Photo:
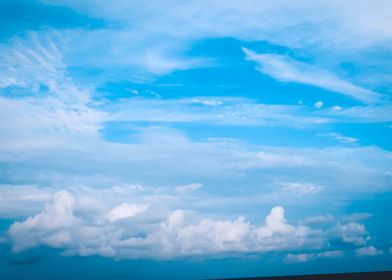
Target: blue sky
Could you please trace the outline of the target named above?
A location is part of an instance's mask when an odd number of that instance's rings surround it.
[[[392,268],[392,229],[389,217],[392,200],[392,62],[391,2],[387,1],[222,1],[161,1],[148,5],[140,1],[17,0],[0,2],[0,267],[7,279],[52,279],[59,276],[69,279],[96,278],[191,279],[226,277],[387,270]]]

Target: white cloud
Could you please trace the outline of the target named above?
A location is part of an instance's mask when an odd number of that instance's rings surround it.
[[[59,231],[42,239],[42,243],[55,248],[60,248],[69,244],[72,242],[72,238],[69,232],[65,231]]]
[[[257,230],[257,233],[258,237],[262,238],[273,235],[274,233],[289,234],[293,234],[298,230],[303,233],[299,233],[301,234],[306,234],[307,229],[306,227],[300,228],[296,228],[286,223],[286,220],[284,215],[285,211],[282,207],[277,206],[272,209],[270,213],[266,218],[265,221],[266,227],[262,227]]]
[[[24,37],[16,37],[9,45],[4,44],[0,46],[0,60],[1,68],[0,81],[12,79],[18,85],[18,89],[26,96],[20,98],[0,96],[0,129],[4,132],[0,140],[1,148],[15,149],[24,148],[43,148],[79,145],[81,139],[92,141],[96,140],[105,114],[91,107],[91,92],[79,87],[65,73],[65,65],[63,59],[66,44],[60,34],[54,31],[49,31],[43,34],[31,33]],[[2,83],[4,93],[9,89],[10,85]]]
[[[335,230],[337,234],[341,238],[343,242],[348,243],[354,244],[359,246],[361,245],[365,245],[367,241],[371,238],[367,235],[368,233],[364,225],[359,223],[351,222],[352,223],[342,224],[338,223]]]
[[[335,220],[335,217],[332,215],[319,215],[315,216],[309,217],[304,220],[304,223],[309,225],[318,224],[329,223]]]
[[[226,97],[220,97],[218,100],[200,96],[191,98],[181,99],[158,99],[149,100],[134,98],[122,100],[121,103],[107,104],[100,107],[108,114],[107,119],[113,121],[144,122],[173,123],[206,123],[218,125],[248,126],[280,127],[309,128],[329,123],[375,123],[392,121],[392,117],[390,113],[391,108],[387,105],[377,106],[358,106],[342,108],[338,111],[332,107],[323,107],[317,110],[303,105],[287,105],[265,104],[259,103],[253,99]],[[202,104],[207,106],[193,106],[197,100],[196,104]]]
[[[373,246],[368,246],[366,247],[362,247],[355,250],[356,255],[360,257],[370,256],[374,256],[382,254],[382,251],[377,249]]]
[[[173,57],[168,56],[170,55],[160,53],[155,51],[150,51],[145,54],[143,58],[139,60],[140,65],[150,72],[156,75],[161,75],[169,73],[175,70],[185,70],[187,69],[205,65],[207,63],[201,59],[179,58]]]
[[[219,106],[223,104],[223,101],[222,101],[218,99],[196,98],[192,98],[191,100],[190,98],[190,103],[193,104],[201,104],[206,106],[210,106],[214,107]]]
[[[54,83],[58,80],[64,80],[63,72],[66,68],[63,59],[63,55],[66,50],[66,42],[59,32],[53,30],[41,33],[33,32],[29,32],[23,36],[15,36],[12,41],[0,43],[0,51],[1,55],[0,62],[1,67],[0,82],[3,88],[12,86],[16,86],[30,89],[37,95],[41,84],[40,83],[47,85],[50,89],[59,86]]]
[[[169,257],[181,255],[206,255],[224,253],[263,252],[278,251],[293,248],[301,248],[312,243],[313,233],[309,228],[300,226],[295,226],[287,224],[284,216],[284,210],[280,207],[274,207],[266,218],[264,225],[260,226],[253,225],[243,217],[239,217],[234,220],[224,220],[202,219],[198,221],[189,220],[190,216],[184,211],[177,210],[172,213],[167,220],[160,224],[159,232],[149,235],[152,240],[157,239],[163,247],[160,253],[162,257]]]
[[[222,256],[233,254],[295,251],[301,253],[286,257],[288,261],[304,261],[319,258],[340,257],[344,252],[331,248],[330,241],[339,238],[355,247],[363,246],[370,240],[364,225],[356,223],[343,223],[339,222],[335,225],[329,225],[322,230],[310,228],[316,224],[308,223],[307,227],[302,223],[290,223],[286,220],[284,208],[279,206],[273,207],[262,224],[251,222],[243,216],[221,218],[217,218],[213,212],[207,213],[204,205],[191,209],[202,197],[186,197],[169,189],[162,189],[152,192],[140,193],[140,189],[129,190],[125,185],[119,193],[114,188],[102,189],[84,189],[76,188],[71,191],[58,191],[53,194],[51,202],[46,205],[43,211],[24,220],[13,224],[9,229],[7,242],[11,241],[13,250],[17,252],[42,246],[62,249],[63,254],[84,256],[97,255],[119,258],[162,258],[169,259],[181,256]],[[87,196],[94,202],[86,204],[83,198]],[[132,218],[129,222],[121,219]],[[120,201],[131,201],[131,203],[125,203]],[[137,204],[132,201],[144,202]]]
[[[13,250],[17,252],[44,244],[57,247],[72,241],[66,230],[79,223],[79,219],[73,215],[74,198],[69,192],[65,191],[55,192],[52,199],[52,203],[47,205],[44,211],[34,216],[29,218],[22,222],[17,222],[12,225],[9,230],[9,233],[13,240]]]
[[[111,210],[106,216],[106,217],[109,221],[114,222],[118,220],[132,217],[145,211],[149,206],[148,204],[134,204],[122,203],[116,207]]]
[[[198,97],[186,99],[159,101],[131,99],[115,105],[101,106],[100,110],[94,107],[90,90],[78,87],[72,79],[66,75],[65,55],[68,51],[67,46],[67,34],[62,34],[56,31],[48,31],[41,34],[32,32],[23,37],[16,37],[9,45],[3,44],[0,49],[2,56],[2,71],[0,78],[1,84],[5,87],[18,85],[30,97],[17,99],[4,97],[0,97],[1,117],[0,127],[5,136],[1,138],[2,148],[7,147],[6,149],[63,147],[80,146],[87,142],[91,143],[101,141],[99,131],[102,127],[103,122],[108,120],[117,121],[184,122],[205,122],[223,125],[260,125],[273,126],[278,125],[298,127],[309,126],[338,121],[336,117],[340,118],[349,116],[350,120],[359,116],[359,121],[370,121],[374,118],[378,121],[385,121],[385,118],[390,119],[390,114],[363,108],[339,111],[338,114],[327,111],[317,115],[306,111],[303,106],[290,106],[257,104],[252,100],[229,98],[214,99],[205,97]],[[194,103],[206,105],[206,108],[197,108]],[[47,91],[40,89],[44,85]],[[363,110],[367,110],[366,117]],[[213,111],[207,107],[213,107]]]
[[[319,257],[332,258],[338,257],[342,257],[344,254],[343,252],[338,250],[333,250],[335,251],[327,251],[319,253],[317,253],[318,258]]]
[[[232,221],[216,221],[208,219],[204,219],[195,224],[187,224],[186,217],[183,211],[175,211],[170,216],[167,221],[163,222],[160,227],[157,238],[160,238],[163,246],[163,255],[205,255],[223,252],[240,252],[248,250],[244,244],[244,240],[249,233],[250,229],[250,224],[242,217]]]
[[[16,217],[25,216],[38,211],[42,205],[42,203],[48,202],[51,198],[50,191],[46,188],[29,185],[14,185],[0,184],[0,217]]]
[[[346,136],[336,133],[332,133],[328,136],[332,136],[333,137],[338,141],[342,143],[354,143],[358,141],[359,140],[353,137],[350,137]]]
[[[390,113],[392,108],[387,102],[386,104],[375,106],[356,106],[336,109],[336,106],[330,108],[326,108],[319,111],[323,117],[333,117],[337,122],[350,123],[369,123],[386,122],[390,122],[392,117]]]
[[[364,103],[375,103],[379,101],[380,96],[379,94],[350,83],[342,79],[327,71],[320,69],[313,65],[298,61],[286,56],[273,54],[259,54],[246,48],[242,48],[246,56],[246,59],[257,63],[257,70],[278,80],[286,82],[293,82],[315,86],[331,91],[339,93],[358,100]],[[320,101],[315,104],[316,108],[321,108],[323,104]]]
[[[305,262],[306,262],[314,258],[314,255],[312,254],[308,254],[304,253],[302,254],[289,254],[287,255],[285,260],[290,263]]]
[[[208,64],[204,59],[188,57],[187,52],[195,42],[211,38],[233,38],[244,41],[267,41],[273,44],[287,47],[304,55],[317,58],[317,62],[332,67],[350,59],[357,63],[372,68],[378,56],[378,64],[386,64],[380,53],[392,40],[392,32],[386,27],[391,25],[388,13],[391,9],[390,1],[380,0],[376,2],[360,1],[347,1],[343,4],[339,1],[303,1],[294,4],[289,1],[281,1],[277,2],[254,0],[231,2],[221,0],[180,2],[176,0],[166,0],[151,6],[144,5],[143,1],[126,1],[118,0],[112,1],[110,7],[98,1],[79,2],[59,0],[54,1],[40,0],[46,4],[68,6],[84,14],[88,14],[94,18],[99,18],[109,23],[106,28],[82,30],[72,30],[72,41],[79,46],[72,50],[71,61],[77,67],[81,65],[110,70],[102,75],[103,80],[109,77],[127,78],[139,81],[155,75],[165,74],[171,71]],[[373,73],[377,81],[385,84],[387,77],[381,78],[380,73]],[[90,81],[99,80],[94,76]],[[126,75],[120,70],[126,70]],[[363,75],[367,80],[369,75]]]
[[[176,256],[186,256],[249,252],[267,252],[308,247],[319,246],[323,243],[323,238],[318,231],[314,231],[307,227],[288,224],[282,207],[274,207],[266,218],[264,224],[260,226],[251,223],[243,217],[239,217],[233,220],[226,220],[203,218],[198,214],[183,210],[177,210],[171,211],[168,217],[162,216],[157,216],[151,212],[145,213],[146,206],[126,204],[121,204],[108,213],[104,211],[96,212],[80,212],[79,199],[66,190],[54,193],[51,203],[47,205],[42,212],[23,221],[14,223],[10,228],[8,232],[13,245],[13,250],[17,252],[35,247],[46,246],[63,249],[65,254],[94,255],[114,256],[124,258],[172,258]],[[135,216],[134,223],[111,223],[116,220]],[[160,210],[154,205],[156,212]],[[141,232],[144,237],[138,236]]]
[[[86,12],[121,22],[122,30],[46,31],[32,32],[12,39],[0,46],[0,90],[19,89],[27,98],[0,97],[1,164],[7,166],[1,174],[10,185],[0,189],[0,215],[14,218],[31,217],[15,224],[9,230],[16,251],[43,245],[62,249],[69,254],[133,257],[153,256],[152,248],[166,248],[164,253],[158,249],[158,256],[184,254],[188,248],[193,254],[283,250],[322,243],[324,237],[307,227],[290,224],[285,219],[283,208],[273,208],[262,227],[242,217],[232,219],[205,217],[195,220],[189,212],[171,211],[188,207],[201,212],[203,202],[228,206],[232,203],[256,202],[260,198],[252,193],[239,197],[200,198],[191,201],[187,194],[197,195],[198,184],[183,185],[185,181],[206,183],[203,191],[211,191],[211,182],[227,182],[227,194],[261,181],[258,192],[262,193],[283,174],[287,180],[292,182],[305,175],[313,184],[288,187],[292,192],[316,193],[322,185],[324,191],[337,192],[340,198],[347,192],[352,197],[361,192],[376,192],[390,187],[391,153],[375,147],[346,149],[337,148],[315,149],[252,146],[236,141],[195,141],[180,131],[159,127],[136,128],[136,141],[128,144],[110,143],[101,139],[100,130],[104,121],[155,122],[201,122],[222,125],[253,125],[303,127],[334,122],[381,122],[391,120],[390,108],[386,105],[319,109],[300,106],[259,104],[254,100],[230,98],[197,97],[177,100],[149,100],[137,99],[123,100],[117,104],[96,104],[91,97],[95,80],[107,82],[94,76],[92,81],[77,83],[87,77],[69,77],[71,70],[82,66],[104,69],[117,79],[143,80],[143,73],[161,75],[206,64],[207,60],[190,58],[183,54],[192,41],[209,37],[231,37],[256,41],[268,38],[273,42],[287,42],[287,38],[275,38],[273,27],[286,30],[288,21],[279,22],[278,18],[293,10],[295,15],[302,15],[302,5],[281,3],[276,6],[262,5],[230,3],[212,5],[207,1],[183,3],[173,14],[171,8],[162,14],[162,4],[148,6],[134,2],[116,2],[103,10],[98,2],[73,3]],[[290,71],[284,78],[315,84],[315,79],[304,79],[299,70],[314,72],[327,80],[318,86],[331,87],[328,82],[340,82],[331,89],[342,89],[364,100],[374,96],[371,92],[344,81],[318,67],[275,56],[268,63],[281,61]],[[341,224],[335,232],[346,242],[363,245],[368,240],[362,225]],[[368,39],[360,42],[365,45],[388,39],[388,32],[371,26],[362,33]],[[98,191],[100,186],[129,184],[131,182],[148,182],[156,187],[149,189],[132,185]],[[49,201],[52,190],[69,186],[71,192],[58,192],[42,212],[36,215],[40,205]],[[155,186],[176,184],[180,185],[167,192]],[[9,191],[14,186],[27,181],[36,184]],[[158,238],[161,230],[167,230],[168,240],[164,242]],[[177,244],[170,235],[183,237],[183,244]],[[303,38],[317,38],[302,34],[297,45],[303,44]],[[294,205],[301,205],[304,201],[296,196]],[[141,23],[133,20],[142,10]],[[302,29],[302,22],[294,22],[293,27]],[[200,231],[206,235],[206,240],[198,239]],[[275,201],[267,197],[265,207]],[[281,196],[276,196],[280,204],[284,202]],[[365,34],[373,30],[374,38]],[[153,90],[146,93],[159,97]],[[307,16],[304,22],[315,22]],[[258,174],[255,181],[249,174]],[[330,9],[340,9],[341,3]],[[77,43],[78,48],[67,48]],[[96,186],[93,190],[83,186]],[[331,45],[335,40],[325,40]],[[132,218],[132,225],[125,218]],[[135,30],[128,24],[130,19]]]
[[[291,182],[289,183],[282,183],[282,191],[288,192],[295,195],[299,195],[316,194],[322,191],[325,188],[322,186],[309,183],[303,183]]]
[[[285,154],[273,153],[275,152],[269,151],[263,151],[257,153],[256,156],[260,161],[262,165],[269,166],[309,166],[314,164],[313,160],[311,158],[307,158],[300,155],[294,155],[289,153]]]
[[[178,186],[188,182],[201,182],[204,186],[202,191],[214,198],[217,192],[216,184],[224,183],[228,192],[222,195],[222,199],[240,194],[236,190],[257,184],[257,189],[250,187],[238,197],[247,196],[254,202],[262,193],[263,198],[271,192],[279,191],[274,198],[265,198],[265,202],[284,203],[289,201],[301,206],[309,195],[298,196],[293,194],[316,194],[320,191],[327,195],[313,199],[314,203],[332,197],[352,198],[365,193],[374,193],[390,189],[389,169],[391,158],[390,153],[375,147],[362,148],[358,147],[345,148],[341,147],[326,148],[256,147],[235,141],[220,140],[204,142],[191,140],[185,135],[176,131],[147,128],[134,135],[138,141],[129,144],[105,143],[86,143],[81,150],[68,149],[32,150],[2,151],[2,162],[13,162],[13,165],[8,165],[7,180],[14,183],[9,187],[15,186],[13,191],[6,187],[1,190],[3,200],[0,204],[0,213],[7,216],[11,214],[17,217],[24,208],[21,204],[31,207],[28,213],[34,213],[37,204],[48,199],[48,194],[44,187],[61,188],[88,186],[101,187],[129,185],[136,181],[143,186]],[[286,193],[282,191],[282,183],[281,174],[284,174],[284,183],[298,183],[287,187]],[[19,187],[25,180],[29,181],[36,189]],[[109,206],[113,208],[123,202],[142,204],[149,202],[129,201],[125,200]],[[243,176],[247,174],[257,174],[256,182],[253,176]],[[146,192],[142,189],[135,188],[134,192]],[[181,174],[181,179],[177,178],[172,174]],[[24,168],[20,170],[19,165],[23,164]],[[154,187],[147,190],[152,192]]]
[[[142,0],[129,2],[120,0],[115,0],[110,7],[98,1],[92,1],[86,2],[58,0],[54,1],[42,0],[40,1],[54,5],[65,5],[96,17],[102,18],[114,22],[120,22],[130,30],[136,23],[136,27],[145,27],[142,31],[149,30],[151,35],[171,35],[178,39],[185,37],[189,39],[211,36],[233,37],[256,40],[265,39],[296,47],[315,45],[329,47],[331,52],[337,49],[343,49],[362,48],[368,45],[386,42],[392,37],[392,32],[387,27],[392,23],[388,16],[388,12],[392,8],[389,1],[381,0],[375,2],[359,1],[345,1],[343,4],[339,1],[334,0],[326,2],[322,1],[303,1],[294,4],[289,1],[281,1],[277,2],[254,0],[250,0],[238,2],[229,2],[220,0],[210,1],[192,1],[182,2],[167,0],[153,6],[145,6]],[[164,10],[169,6],[175,6],[176,9]],[[353,17],[354,13],[358,17]]]
[[[262,104],[258,103],[254,100],[245,98],[223,97],[216,99],[201,96],[192,98],[178,99],[147,100],[135,98],[131,98],[124,100],[120,103],[108,104],[101,107],[108,115],[108,119],[112,121],[120,121],[172,123],[207,123],[219,125],[254,126],[274,126],[305,127],[334,122],[333,115],[326,118],[321,114],[315,115],[315,113],[304,106],[294,105],[284,105]],[[201,104],[206,106],[193,106],[196,104]]]

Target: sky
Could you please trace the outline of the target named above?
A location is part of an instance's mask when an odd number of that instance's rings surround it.
[[[117,0],[2,0],[0,6],[0,266],[2,279],[197,279],[392,270],[392,140],[392,2],[385,0],[310,1],[218,0],[159,1]]]

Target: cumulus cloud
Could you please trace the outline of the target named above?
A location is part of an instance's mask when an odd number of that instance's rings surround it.
[[[62,245],[71,243],[71,238],[67,230],[79,223],[79,219],[73,215],[74,199],[70,193],[66,191],[60,191],[53,194],[52,202],[46,206],[44,211],[34,216],[29,218],[22,222],[17,222],[12,225],[9,230],[9,233],[13,240],[13,251],[20,251],[38,246],[44,244],[55,247],[59,247]]]
[[[343,94],[347,96],[358,100],[364,103],[374,103],[378,101],[380,97],[379,94],[353,84],[342,79],[327,71],[318,68],[310,64],[298,61],[286,56],[273,54],[259,54],[246,48],[242,48],[246,56],[246,59],[257,63],[257,70],[278,80],[286,82],[292,82],[311,85],[335,92]],[[323,106],[323,102],[319,101],[315,103],[315,107],[319,109]]]
[[[321,258],[341,257],[343,253],[341,248],[331,248],[330,241],[340,239],[358,249],[359,254],[371,254],[372,247],[368,245],[369,235],[363,224],[355,223],[343,223],[339,221],[336,225],[332,224],[322,230],[317,227],[317,223],[289,223],[286,218],[284,208],[280,206],[273,207],[262,223],[251,222],[244,216],[217,218],[213,215],[194,210],[189,210],[189,200],[180,193],[160,190],[155,195],[141,196],[138,189],[127,192],[124,186],[121,192],[114,192],[114,188],[103,190],[85,190],[85,194],[79,190],[68,190],[58,191],[53,194],[50,203],[46,204],[42,212],[10,225],[7,238],[11,242],[14,253],[42,246],[58,248],[66,255],[78,255],[83,256],[98,255],[118,258],[137,259],[142,258],[157,259],[170,259],[178,257],[240,255],[246,253],[264,253],[271,252],[286,253],[290,251],[300,252],[287,255],[286,261],[291,262],[305,261]],[[174,208],[173,200],[184,199],[183,208]],[[83,198],[87,194],[95,194],[89,196],[93,202],[86,204]],[[148,203],[134,203],[132,201],[148,201]],[[108,204],[115,206],[108,209]]]
[[[244,240],[249,233],[250,229],[250,224],[242,217],[232,221],[216,221],[208,219],[204,219],[197,223],[193,224],[187,223],[185,213],[181,211],[175,211],[170,216],[167,221],[163,222],[160,227],[157,237],[161,239],[164,255],[199,255],[233,251],[236,252],[246,251],[247,249]]]
[[[370,236],[367,236],[368,233],[364,225],[359,223],[351,222],[352,223],[342,224],[338,223],[335,229],[337,233],[341,238],[343,242],[358,245],[365,245],[367,240],[369,240]]]
[[[185,210],[172,210],[167,217],[162,216],[158,219],[150,219],[151,212],[143,214],[148,205],[138,205],[123,203],[108,212],[104,211],[96,212],[80,212],[78,204],[80,200],[68,191],[59,191],[53,194],[51,202],[47,204],[42,212],[23,221],[14,223],[9,229],[8,233],[15,252],[42,246],[61,248],[66,254],[114,256],[124,258],[172,258],[178,256],[192,256],[199,255],[203,256],[249,252],[274,252],[292,249],[318,248],[324,244],[325,238],[320,231],[314,230],[306,226],[289,224],[286,220],[283,208],[279,206],[272,208],[262,225],[253,224],[241,216],[234,219],[215,219],[207,217],[203,217],[196,213]],[[112,223],[126,218],[133,219],[126,223]]]
[[[159,236],[163,236],[164,254],[197,255],[223,253],[256,252],[269,252],[285,250],[295,248],[301,248],[305,246],[314,246],[313,242],[318,242],[313,239],[315,233],[309,228],[301,226],[296,226],[288,224],[284,216],[284,209],[281,207],[274,207],[266,218],[264,224],[259,226],[250,223],[243,217],[239,217],[234,220],[221,220],[203,219],[196,223],[190,224],[186,219],[185,213],[181,211],[176,211],[170,215],[169,219],[161,225]]]

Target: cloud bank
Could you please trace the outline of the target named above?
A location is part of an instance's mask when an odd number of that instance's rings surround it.
[[[23,221],[16,222],[9,228],[8,235],[13,245],[13,251],[17,252],[42,246],[57,248],[67,255],[96,255],[135,259],[141,258],[160,259],[169,259],[181,257],[225,255],[256,254],[271,252],[286,252],[290,250],[313,250],[313,253],[305,255],[288,255],[287,261],[302,261],[316,257],[338,257],[343,254],[339,251],[328,250],[328,241],[335,239],[340,239],[346,243],[352,243],[360,245],[367,244],[365,240],[367,233],[363,225],[356,223],[338,224],[325,231],[303,225],[288,224],[285,215],[284,207],[274,206],[261,224],[252,223],[242,216],[232,219],[220,219],[205,217],[195,212],[184,209],[178,209],[170,211],[159,218],[144,205],[129,204],[124,202],[110,210],[93,207],[91,203],[86,209],[85,201],[81,200],[80,193],[77,197],[69,191],[63,190],[54,193],[42,212],[30,217]],[[371,247],[359,247],[356,252],[359,255],[375,255]],[[92,199],[102,203],[98,196]],[[157,205],[153,206],[153,211],[158,210]]]

